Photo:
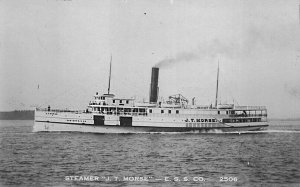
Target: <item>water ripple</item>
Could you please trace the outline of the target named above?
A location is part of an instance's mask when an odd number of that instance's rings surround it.
[[[216,186],[233,185],[248,186],[273,185],[271,184],[289,185],[300,184],[300,161],[299,150],[300,130],[299,126],[288,123],[281,125],[276,124],[268,130],[261,132],[198,134],[167,133],[163,134],[100,134],[78,133],[31,133],[33,121],[0,121],[0,149],[0,185],[27,186],[150,186],[197,186],[201,185]],[[103,180],[98,182],[66,181],[64,176],[89,176],[91,175],[108,177],[141,176],[153,177],[149,182],[138,181],[134,182],[124,181],[107,181]],[[229,183],[220,182],[220,177],[237,177],[238,181]],[[201,182],[193,181],[193,177],[203,177],[207,181]],[[170,181],[165,181],[166,176]],[[186,176],[189,180],[185,181]]]

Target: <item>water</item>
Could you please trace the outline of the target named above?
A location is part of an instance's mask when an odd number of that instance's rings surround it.
[[[23,121],[0,121],[0,186],[202,186],[300,186],[300,121],[271,121],[268,131],[237,134],[224,134],[220,133],[212,134],[102,134],[80,133],[32,133],[33,121]],[[100,177],[95,181],[79,181],[69,180],[68,176],[93,176]],[[125,177],[145,177],[147,181],[126,181]],[[225,182],[220,179],[231,180]]]

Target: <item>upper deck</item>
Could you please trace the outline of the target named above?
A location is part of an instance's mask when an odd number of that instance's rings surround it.
[[[105,94],[100,96],[97,92],[93,101],[89,102],[89,107],[91,112],[96,113],[111,114],[122,115],[156,115],[171,116],[204,115],[234,117],[239,117],[260,116],[267,117],[267,110],[265,106],[236,106],[232,104],[220,105],[216,108],[212,107],[212,105],[187,105],[187,102],[183,103],[182,102],[174,103],[166,102],[168,103],[157,102],[159,103],[149,103],[145,102],[141,103],[135,103],[135,100],[131,98],[117,98],[112,94]]]
[[[135,100],[131,98],[115,98],[114,94],[109,94],[99,95],[97,92],[93,100],[88,104],[88,109],[84,110],[69,110],[45,109],[37,109],[37,111],[42,111],[58,113],[89,113],[109,115],[143,116],[178,117],[191,117],[208,116],[222,118],[239,118],[260,117],[267,118],[267,110],[265,106],[246,106],[224,105],[216,108],[211,105],[190,105],[179,103],[180,104],[168,103],[166,104],[161,102],[155,103],[135,103]]]

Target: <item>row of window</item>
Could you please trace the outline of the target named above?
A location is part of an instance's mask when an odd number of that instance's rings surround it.
[[[186,127],[219,127],[219,125],[218,124],[214,124],[202,123],[186,123]]]
[[[261,118],[249,118],[245,119],[223,119],[223,122],[226,123],[240,123],[255,122],[261,122]]]
[[[132,113],[130,112],[136,113],[140,112],[141,113],[145,113],[146,111],[146,109],[144,108],[128,108],[112,107],[94,107],[93,109],[94,111],[107,112],[119,112]]]
[[[172,114],[172,110],[166,110],[161,110],[162,115],[164,112],[165,114],[165,111],[167,112],[166,113],[171,114]],[[149,113],[152,113],[153,112],[152,109],[149,109]],[[176,110],[176,114],[179,114],[179,110]]]
[[[245,110],[239,111],[240,110],[235,110],[227,111],[226,109],[226,111],[226,115],[230,114],[231,115],[241,116],[258,115],[266,115],[266,111],[262,110],[258,110],[252,111]],[[220,111],[218,109],[218,114],[225,114],[224,112],[225,112],[225,111]]]
[[[78,122],[85,123],[87,121],[85,120],[67,120],[67,122]]]
[[[57,113],[46,113],[46,115],[57,115]]]
[[[126,104],[129,104],[129,100],[124,100],[125,103],[126,101]],[[120,105],[122,103],[123,103],[123,100],[119,100]],[[117,102],[115,101],[117,100],[113,99],[113,103]]]

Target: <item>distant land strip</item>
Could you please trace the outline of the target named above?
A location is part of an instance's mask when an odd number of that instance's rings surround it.
[[[34,110],[17,110],[13,111],[6,111],[0,112],[0,120],[34,120]]]

